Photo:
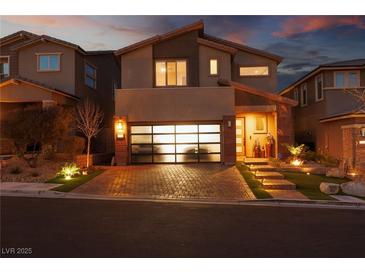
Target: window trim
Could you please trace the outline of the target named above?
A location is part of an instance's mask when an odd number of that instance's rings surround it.
[[[293,99],[298,102],[299,102],[299,91],[298,87],[295,87],[293,91]]]
[[[241,77],[245,78],[250,77],[259,77],[257,78],[266,77],[264,78],[269,77],[271,76],[271,70],[269,65],[243,65],[239,64],[238,69],[238,76]],[[268,69],[268,74],[266,75],[241,75],[240,73],[240,69],[241,67],[244,68],[262,67],[267,67]]]
[[[37,60],[37,72],[60,72],[61,70],[61,57],[62,53],[60,52],[46,52],[44,53],[35,53]],[[56,70],[50,69],[44,69],[46,70],[40,69],[40,56],[49,56],[51,55],[56,55],[58,58],[58,68]],[[48,64],[49,65],[50,63],[50,59],[49,57]]]
[[[10,57],[12,56],[8,55],[0,55],[0,58],[7,58],[8,60],[8,66],[9,70],[7,75],[3,74],[2,76],[0,75],[1,77],[5,78],[10,76]]]
[[[320,74],[315,77],[315,100],[316,102],[320,102],[320,101],[324,100],[324,91],[323,87],[324,89],[323,80],[323,74]],[[322,96],[320,99],[318,96],[318,92],[317,79],[321,79]]]
[[[208,62],[209,68],[209,76],[215,77],[219,76],[219,63],[218,58],[209,58],[209,64]],[[217,64],[217,72],[216,74],[212,74],[211,71],[211,62],[212,60],[216,60]]]
[[[97,67],[89,62],[85,61],[84,64],[84,85],[88,87],[89,88],[96,90],[97,88]],[[88,65],[93,68],[94,68],[95,72],[95,74],[94,78],[91,79],[93,79],[95,84],[94,83],[94,87],[89,86],[86,82],[86,78],[88,77],[90,78],[92,77],[88,76],[86,68],[87,64]]]
[[[188,68],[189,68],[188,63],[188,59],[186,58],[161,58],[163,59],[157,58],[159,59],[154,59],[153,66],[154,77],[153,82],[154,88],[172,88],[187,87],[188,85],[188,77],[189,73]],[[178,61],[185,61],[186,63],[186,84],[184,85],[168,85],[167,82],[167,62],[173,62],[171,61],[175,61],[176,64]],[[166,71],[165,76],[165,81],[166,85],[162,86],[157,86],[156,83],[156,62],[165,62]],[[177,69],[176,71],[176,84],[177,82]],[[177,64],[176,65],[177,68]]]
[[[361,83],[360,76],[360,70],[340,70],[336,71],[333,71],[333,88],[339,89],[354,88],[361,88],[360,83]],[[349,73],[352,73],[350,72],[355,72],[357,76],[357,85],[354,87],[352,87],[348,86],[349,78]],[[336,75],[340,73],[343,73],[344,75],[344,85],[345,86],[341,87],[336,86]]]
[[[300,86],[300,106],[303,107],[308,106],[308,93],[307,84],[306,82],[304,83]],[[303,95],[304,91],[305,89],[306,95],[306,100],[305,105],[303,101],[304,97]]]

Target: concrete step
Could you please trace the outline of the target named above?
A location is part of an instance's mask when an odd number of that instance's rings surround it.
[[[259,171],[275,171],[276,169],[275,167],[268,165],[250,165],[249,167],[250,171],[254,171],[252,172]]]
[[[268,165],[268,158],[246,158],[244,161],[245,164],[248,165]]]
[[[278,172],[261,171],[258,171],[254,173],[256,178],[259,179],[283,179],[284,177],[285,176]]]
[[[268,189],[283,190],[294,190],[296,189],[296,185],[293,183],[287,180],[283,179],[264,179],[262,183],[264,189]]]

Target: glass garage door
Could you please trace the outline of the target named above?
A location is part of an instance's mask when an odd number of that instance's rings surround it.
[[[130,131],[130,140],[132,163],[178,163],[217,162],[221,162],[221,145],[220,124],[187,124],[185,125],[155,125],[131,126]]]

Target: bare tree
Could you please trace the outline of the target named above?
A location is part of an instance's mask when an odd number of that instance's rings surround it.
[[[87,169],[89,166],[90,149],[91,143],[91,139],[96,136],[102,129],[101,125],[103,120],[104,115],[99,106],[95,102],[88,99],[88,98],[81,103],[82,104],[77,105],[76,110],[77,115],[76,120],[76,125],[78,130],[84,134],[87,139]]]
[[[350,94],[354,96],[359,102],[360,104],[358,111],[365,111],[365,89],[363,88],[354,88],[352,89],[346,89],[345,92]]]

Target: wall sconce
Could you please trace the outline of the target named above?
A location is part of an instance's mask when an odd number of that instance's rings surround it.
[[[116,133],[116,138],[119,140],[124,138],[124,131],[123,122],[120,120],[119,119],[116,123],[115,127]]]
[[[227,125],[229,129],[232,125],[232,124],[231,120],[228,120]]]

